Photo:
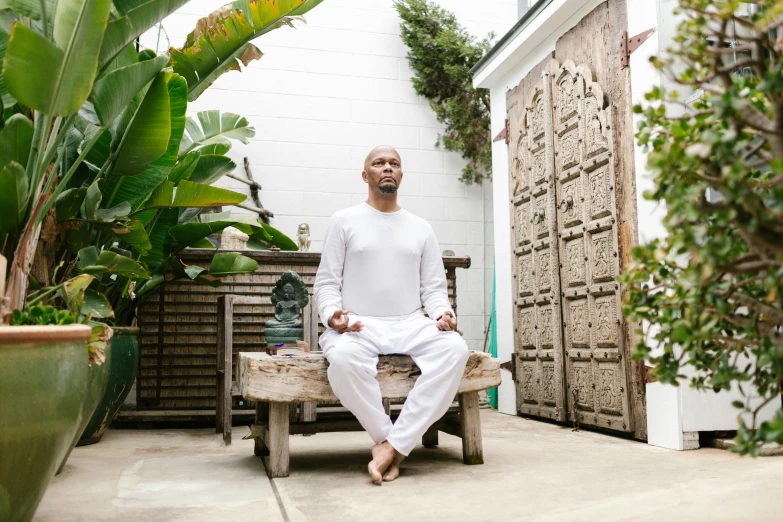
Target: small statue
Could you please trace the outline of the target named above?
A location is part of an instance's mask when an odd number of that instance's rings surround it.
[[[309,303],[309,298],[306,285],[299,275],[293,271],[285,271],[277,282],[271,296],[272,303],[275,307],[275,318],[265,322],[265,337],[268,345],[283,343],[295,343],[299,340],[303,340],[304,332],[301,311]]]
[[[226,227],[221,234],[221,249],[228,250],[247,250],[247,242],[249,239],[248,235],[233,227]]]
[[[447,249],[442,252],[442,256],[447,257],[454,257],[455,255],[454,251],[450,250]]]
[[[310,245],[310,229],[309,224],[305,223],[299,224],[297,235],[299,250],[303,252],[308,252]]]

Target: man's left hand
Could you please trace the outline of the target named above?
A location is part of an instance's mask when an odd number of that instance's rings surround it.
[[[446,311],[437,321],[437,326],[439,330],[444,331],[451,331],[456,330],[457,322],[455,317],[451,311]]]

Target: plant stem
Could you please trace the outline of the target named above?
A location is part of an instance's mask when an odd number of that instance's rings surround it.
[[[37,134],[37,139],[34,137],[31,149],[31,155],[35,148],[35,155],[32,159],[32,163],[28,163],[27,168],[33,181],[31,188],[34,188],[34,201],[37,201],[42,192],[45,170],[39,171],[38,166],[41,154],[43,153],[48,135],[49,126],[51,122],[51,116],[44,113],[41,119],[40,133],[37,121],[35,131]]]
[[[52,194],[43,206],[38,216],[36,216],[36,224],[40,224],[43,218],[54,203],[59,195],[75,172],[77,168],[82,162],[100,137],[104,129],[100,128],[85,146],[79,156],[68,171],[62,178]]]
[[[26,173],[27,177],[31,182],[30,186],[32,189],[35,185],[34,173],[35,169],[34,168],[37,163],[38,144],[40,140],[40,137],[43,132],[43,115],[36,110],[34,113],[34,133],[26,167]]]
[[[38,169],[42,177],[46,169],[51,162],[60,144],[65,137],[76,114],[73,114],[64,120],[58,117],[55,121],[51,134],[55,137],[50,139],[44,154],[39,162]],[[62,131],[59,132],[60,127],[62,127]]]
[[[42,23],[44,35],[48,40],[51,36],[49,31],[48,16],[46,7],[46,0],[39,0],[42,16]]]
[[[31,306],[39,302],[44,298],[53,293],[57,290],[62,287],[62,284],[47,289],[42,293],[26,303],[26,306]]]

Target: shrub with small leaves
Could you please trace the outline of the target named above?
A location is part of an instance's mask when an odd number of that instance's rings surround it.
[[[409,49],[408,60],[414,74],[412,84],[417,93],[427,99],[439,122],[445,124],[445,130],[435,145],[442,146],[449,151],[460,152],[468,162],[462,172],[461,181],[467,184],[481,184],[484,179],[491,179],[491,147],[489,91],[485,89],[474,89],[470,69],[491,49],[492,33],[480,41],[469,34],[457,21],[453,14],[426,0],[401,0],[394,3],[402,20],[401,35]]]
[[[650,103],[633,109],[643,116],[636,140],[649,151],[648,167],[654,176],[655,188],[644,196],[665,206],[667,237],[633,249],[634,263],[622,278],[627,290],[622,312],[642,325],[635,355],[654,364],[653,374],[660,382],[676,385],[686,382],[698,389],[724,390],[738,388],[745,399],[734,403],[739,411],[736,452],[757,455],[760,445],[771,441],[783,445],[783,409],[771,421],[757,422],[758,411],[770,404],[780,407],[783,382],[783,136],[783,40],[778,36],[783,20],[783,3],[761,0],[753,5],[727,0],[680,0],[678,12],[681,17],[672,49],[651,62],[678,86],[667,93],[658,87],[645,96]]]

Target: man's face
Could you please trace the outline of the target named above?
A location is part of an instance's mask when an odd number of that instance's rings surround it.
[[[365,164],[365,169],[362,176],[369,185],[371,190],[377,190],[385,194],[394,194],[398,189],[402,179],[403,175],[400,156],[394,149],[384,147],[376,149],[369,155]]]

